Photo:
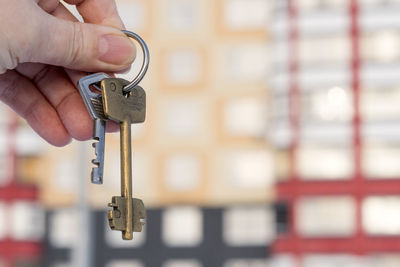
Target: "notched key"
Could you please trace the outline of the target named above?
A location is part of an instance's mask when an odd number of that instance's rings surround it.
[[[102,95],[100,91],[98,93],[94,92],[90,89],[92,85],[98,84],[104,79],[110,78],[110,76],[104,73],[94,73],[96,74],[91,74],[84,77],[80,79],[78,83],[78,87],[79,91],[92,119],[94,120],[96,119],[107,120],[104,114],[103,109]]]
[[[84,102],[87,108],[90,115],[94,122],[93,127],[93,132],[92,139],[96,141],[92,145],[95,150],[95,159],[92,160],[92,163],[96,166],[92,168],[91,179],[92,183],[99,184],[103,183],[104,156],[105,142],[105,126],[107,118],[105,116],[103,110],[103,106],[102,95],[100,91],[97,93],[92,91],[90,87],[100,83],[104,79],[111,77],[104,73],[96,73],[84,77],[79,80],[78,84],[78,88]]]
[[[104,113],[106,117],[119,123],[120,125],[120,139],[121,161],[121,196],[112,198],[111,206],[114,209],[108,213],[109,222],[112,229],[122,231],[122,237],[126,240],[132,240],[134,230],[141,231],[143,225],[141,221],[145,216],[145,211],[143,203],[139,200],[132,200],[132,185],[131,146],[131,124],[145,121],[146,107],[146,95],[142,87],[137,86],[131,91],[124,93],[124,86],[130,82],[117,78],[110,78],[101,80],[102,97]]]

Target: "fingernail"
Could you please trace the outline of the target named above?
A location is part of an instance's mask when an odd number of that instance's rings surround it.
[[[108,63],[118,65],[126,65],[132,63],[135,57],[135,48],[132,42],[126,37],[115,35],[105,35],[100,38],[98,47],[99,55],[99,60]]]

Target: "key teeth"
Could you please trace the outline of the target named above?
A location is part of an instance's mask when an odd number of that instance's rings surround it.
[[[108,211],[108,219],[110,228],[113,230],[125,231],[126,227],[122,212],[120,209],[124,210],[123,209],[123,207],[119,206],[116,200],[113,197],[112,203],[109,203],[108,206],[110,206],[114,209]]]
[[[93,148],[95,148],[95,152],[96,158],[91,160],[91,162],[96,166],[92,168],[91,179],[92,183],[97,184],[101,184],[103,183],[102,179],[102,175],[100,173],[100,167],[101,161],[98,157],[100,153],[99,154],[100,147],[100,143],[98,142],[93,142],[92,145]]]
[[[91,177],[91,179],[92,183],[97,184],[102,184],[103,182],[102,178],[99,174],[99,168],[96,167],[92,168]]]
[[[109,225],[112,230],[114,230],[116,227],[113,216],[113,210],[110,210],[107,212],[108,216]]]
[[[96,84],[100,83],[103,79],[110,78],[107,74],[103,73],[96,73],[84,77],[79,80],[78,84],[78,88],[79,92],[90,115],[93,120],[93,133],[92,137],[94,141],[91,146],[95,148],[95,152],[96,158],[92,162],[95,166],[93,167],[91,175],[91,179],[92,183],[98,184],[102,184],[103,176],[103,167],[105,132],[105,124],[108,119],[104,116],[101,89],[97,92],[92,91],[90,87],[94,85],[96,89],[100,89]]]
[[[95,155],[99,155],[100,143],[101,142],[94,142],[93,141],[92,146],[95,150]]]
[[[95,150],[95,152],[96,158],[92,160],[92,163],[98,166],[100,165],[100,159],[98,157],[100,153],[100,144],[99,142],[95,142],[91,144],[93,145],[92,146]]]

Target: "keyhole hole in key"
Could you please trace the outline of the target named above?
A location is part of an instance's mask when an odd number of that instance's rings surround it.
[[[111,91],[115,92],[117,87],[117,86],[116,84],[112,82],[111,84],[110,82],[110,87]],[[126,92],[122,91],[124,97],[127,98],[130,96],[131,91]]]
[[[99,84],[93,83],[95,84],[91,84],[89,87],[89,89],[92,93],[101,94],[101,88]]]
[[[132,91],[128,91],[130,92],[125,92],[127,93],[123,92],[123,94],[125,98],[129,98],[132,94]]]
[[[115,83],[111,83],[110,86],[111,89],[114,93],[116,89],[116,84]]]

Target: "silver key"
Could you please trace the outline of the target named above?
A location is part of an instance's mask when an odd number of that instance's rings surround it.
[[[79,91],[88,110],[90,115],[94,122],[93,131],[93,135],[92,139],[96,141],[92,145],[95,149],[96,158],[91,161],[96,166],[92,168],[91,179],[92,183],[97,184],[102,184],[103,182],[104,157],[105,139],[105,125],[107,120],[108,120],[104,114],[101,90],[98,85],[102,80],[106,78],[110,78],[110,76],[104,73],[96,73],[84,77],[80,79],[78,83],[78,87]],[[94,92],[89,89],[92,85],[100,92],[98,93]]]

